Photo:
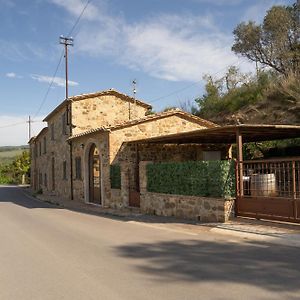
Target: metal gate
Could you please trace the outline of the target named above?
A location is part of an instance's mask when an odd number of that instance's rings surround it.
[[[254,217],[260,219],[267,219],[294,222],[300,222],[300,158],[270,160],[244,161],[236,164],[237,190],[236,212],[238,216]]]

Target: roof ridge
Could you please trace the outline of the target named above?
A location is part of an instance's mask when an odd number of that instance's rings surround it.
[[[115,94],[115,95],[119,96],[120,99],[130,102],[135,103],[148,109],[151,109],[152,107],[151,105],[141,100],[137,99],[133,97],[120,92],[114,89],[110,89],[106,90],[89,93],[85,93],[77,95],[71,96],[63,101],[57,106],[45,117],[43,121],[47,121],[50,117],[61,109],[70,101],[76,101],[85,99],[89,97],[94,97],[107,95],[111,94],[111,95]]]
[[[152,106],[144,101],[137,99],[131,96],[121,92],[112,88],[111,89],[89,93],[85,93],[69,97],[69,100],[78,100],[83,99],[89,96],[93,96],[94,94],[95,98],[97,95],[102,95],[114,93],[132,100],[132,101],[136,101],[137,103],[148,107],[148,108],[152,108]]]

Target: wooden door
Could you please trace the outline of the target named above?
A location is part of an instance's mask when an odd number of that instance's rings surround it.
[[[92,145],[89,155],[89,202],[92,203],[101,205],[101,176],[100,159],[99,152],[96,146],[97,145]]]

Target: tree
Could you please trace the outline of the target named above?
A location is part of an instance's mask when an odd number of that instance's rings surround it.
[[[237,107],[239,107],[251,102],[247,94],[252,96],[253,94],[251,90],[252,87],[257,85],[261,78],[257,81],[256,78],[251,78],[250,74],[245,74],[241,73],[239,69],[234,66],[230,66],[227,71],[225,75],[221,78],[215,79],[210,75],[203,76],[206,81],[205,90],[204,95],[200,97],[195,99],[195,100],[199,107],[199,111],[194,114],[204,117],[211,118],[221,112],[228,112],[233,110]],[[262,77],[263,73],[259,76]]]
[[[291,6],[273,6],[267,13],[262,24],[258,25],[251,21],[247,23],[243,22],[238,25],[233,32],[235,39],[232,49],[235,53],[243,56],[254,62],[258,62],[265,66],[271,67],[278,72],[286,76],[291,73],[300,75],[300,1]]]
[[[21,155],[17,156],[12,163],[9,164],[1,167],[1,175],[7,182],[12,183],[23,183],[24,180],[26,175],[29,176],[30,170],[30,156],[28,151],[23,151]]]

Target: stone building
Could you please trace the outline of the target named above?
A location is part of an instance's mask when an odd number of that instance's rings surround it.
[[[41,190],[44,194],[110,207],[139,206],[139,166],[141,161],[170,161],[203,160],[209,154],[217,155],[219,159],[228,157],[230,145],[222,145],[217,147],[212,145],[162,145],[140,144],[137,140],[177,133],[216,127],[216,124],[179,110],[172,110],[161,113],[147,115],[152,106],[113,90],[75,96],[64,101],[43,119],[49,125],[29,141],[32,156],[31,177],[31,185],[33,190],[37,191]],[[111,170],[113,166],[118,166],[121,176],[121,185],[117,188],[111,186]]]

